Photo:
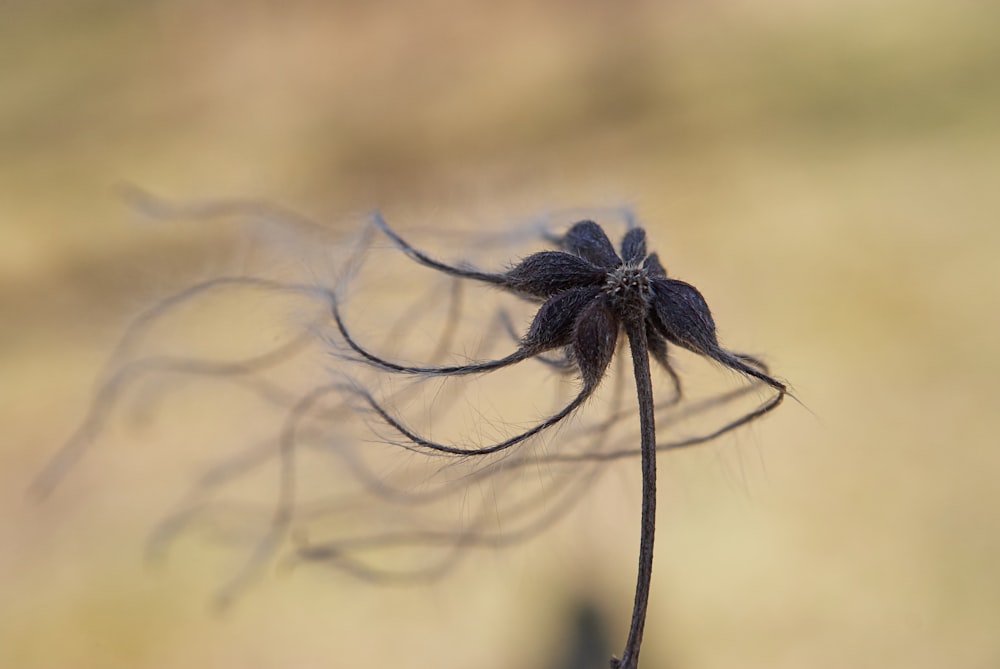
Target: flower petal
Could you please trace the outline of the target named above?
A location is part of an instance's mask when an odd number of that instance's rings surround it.
[[[569,345],[573,341],[574,327],[581,311],[597,297],[601,289],[595,286],[575,288],[559,293],[548,299],[537,312],[529,329],[522,341],[522,346],[534,354]]]
[[[619,334],[620,322],[618,316],[605,295],[593,301],[580,312],[576,322],[573,345],[574,355],[586,388],[590,389],[595,388],[603,377],[614,354]]]
[[[641,228],[631,228],[625,235],[622,241],[621,249],[624,262],[632,264],[636,264],[646,256],[646,232]]]
[[[671,279],[655,278],[651,281],[652,305],[648,317],[655,327],[671,342],[698,353],[713,354],[718,348],[715,326],[709,307],[700,292],[689,284]]]
[[[591,263],[605,270],[610,270],[620,265],[622,261],[616,253],[612,244],[603,229],[592,221],[586,220],[575,223],[561,240],[561,245],[563,249],[586,260]]]
[[[606,272],[580,257],[559,251],[543,251],[529,256],[505,274],[507,286],[519,292],[529,295],[546,298],[570,288],[601,285],[606,281]]]

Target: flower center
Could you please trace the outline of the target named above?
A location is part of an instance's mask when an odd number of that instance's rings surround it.
[[[608,273],[604,292],[610,296],[614,302],[624,309],[645,312],[647,306],[651,296],[648,272],[645,268],[628,265],[623,265]]]

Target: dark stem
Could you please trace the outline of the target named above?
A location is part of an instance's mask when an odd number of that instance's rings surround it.
[[[649,353],[645,327],[643,320],[631,320],[624,323],[632,356],[639,408],[641,441],[642,493],[641,531],[638,572],[634,606],[628,638],[620,660],[611,659],[611,669],[633,669],[637,667],[639,652],[643,634],[650,589],[655,528],[656,494],[656,443],[652,386],[649,361]]]

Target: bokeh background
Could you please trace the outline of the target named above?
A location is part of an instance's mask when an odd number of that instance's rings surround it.
[[[672,273],[696,283],[710,300],[726,342],[767,356],[801,399],[724,444],[663,459],[655,588],[643,655],[646,667],[1000,667],[1000,413],[997,409],[1000,197],[1000,8],[989,2],[566,2],[71,2],[14,0],[0,8],[0,667],[601,667],[624,639],[631,604],[638,508],[631,477],[615,477],[554,532],[522,548],[481,557],[433,587],[395,589],[301,571],[270,575],[224,616],[211,611],[210,595],[231,562],[194,542],[161,570],[149,570],[141,560],[145,535],[206,459],[185,444],[186,424],[165,425],[140,439],[109,436],[45,503],[33,503],[24,490],[84,414],[92,384],[127,317],[151,299],[228,263],[240,232],[196,224],[141,225],[112,189],[125,180],[178,200],[246,196],[292,206],[339,233],[358,223],[355,213],[381,207],[401,226],[499,226],[551,208],[629,203],[635,208]]]

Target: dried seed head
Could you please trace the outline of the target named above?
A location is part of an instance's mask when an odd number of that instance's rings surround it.
[[[603,290],[617,310],[625,318],[641,320],[645,318],[651,297],[649,275],[649,271],[640,266],[626,264],[619,267],[607,274],[606,280]]]

